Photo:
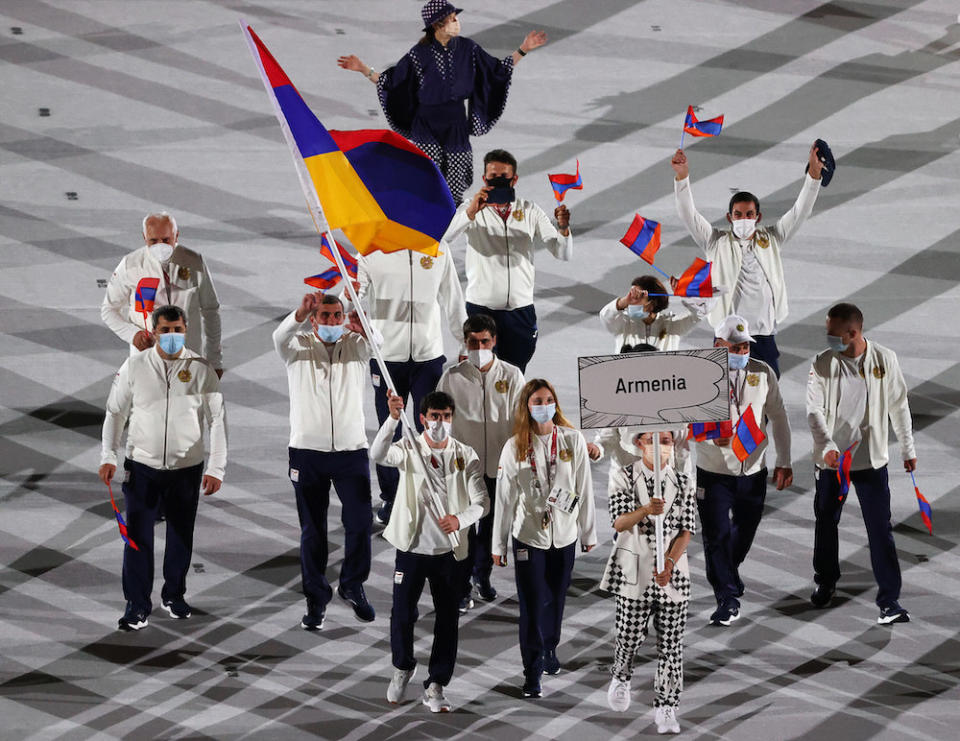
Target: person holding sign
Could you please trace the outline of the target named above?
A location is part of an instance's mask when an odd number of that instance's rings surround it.
[[[524,672],[523,697],[541,697],[541,677],[544,672],[551,675],[559,673],[561,666],[555,652],[559,641],[566,594],[571,578],[578,535],[584,552],[592,551],[597,541],[592,481],[585,440],[563,415],[552,385],[544,379],[532,379],[526,383],[521,392],[513,435],[503,448],[498,469],[492,551],[494,564],[506,566],[508,542],[511,536],[519,603],[519,640]]]
[[[655,719],[659,733],[678,733],[677,708],[682,687],[682,648],[691,584],[686,550],[697,523],[692,480],[673,465],[674,432],[637,432],[631,442],[641,460],[611,472],[608,488],[610,516],[617,538],[599,587],[616,596],[616,643],[611,682],[608,691],[608,702],[612,710],[624,713],[630,706],[630,684],[634,657],[647,635],[651,616],[657,633],[658,664],[655,681]],[[667,544],[663,570],[657,573],[654,556],[656,547],[654,520],[655,515],[664,515],[664,533]],[[660,435],[662,498],[655,498],[654,435]]]
[[[789,487],[793,479],[790,457],[791,434],[776,375],[768,364],[749,355],[752,338],[749,334],[747,320],[740,316],[730,315],[719,324],[715,331],[715,347],[725,347],[728,354],[730,389],[730,416],[734,435],[695,443],[697,456],[697,503],[700,516],[707,577],[716,597],[717,609],[710,617],[711,625],[728,626],[740,617],[740,598],[745,591],[739,570],[751,546],[762,516],[767,487],[768,472],[765,459],[767,445],[766,428],[769,420],[776,447],[776,463],[773,478],[777,491]]]
[[[669,302],[668,292],[660,280],[650,275],[634,278],[627,294],[608,303],[600,312],[600,318],[606,330],[615,336],[614,352],[619,353],[624,345],[649,344],[661,351],[678,350],[680,338],[692,330],[715,304],[715,300],[686,298],[682,302],[688,313],[679,316],[668,310]]]
[[[729,314],[734,312],[747,318],[755,332],[751,345],[751,355],[769,364],[779,379],[778,352],[775,340],[776,327],[786,318],[788,312],[786,288],[780,251],[811,213],[819,191],[823,164],[815,144],[810,148],[807,171],[799,196],[792,208],[771,226],[760,226],[761,215],[759,198],[748,192],[738,192],[731,197],[726,218],[732,228],[723,230],[715,228],[696,210],[691,189],[687,156],[680,148],[670,162],[675,174],[675,194],[677,210],[687,229],[712,263],[713,283],[734,288],[722,294],[718,305],[708,314],[711,324],[716,326]]]
[[[401,475],[393,512],[383,536],[396,550],[391,619],[391,644],[394,673],[387,692],[388,702],[399,704],[415,671],[414,638],[417,604],[425,583],[429,581],[435,611],[433,643],[423,702],[432,712],[448,712],[450,707],[442,690],[450,681],[456,660],[459,622],[458,602],[471,573],[466,531],[488,511],[489,501],[482,479],[482,467],[475,450],[450,436],[456,403],[448,394],[435,391],[425,396],[420,405],[420,423],[425,429],[417,441],[419,450],[415,450],[407,439],[392,443],[400,418],[404,399],[388,390],[389,415],[371,445],[370,457],[379,464],[399,468]],[[438,518],[429,503],[430,485],[447,506],[443,516]],[[461,534],[454,547],[448,536],[453,533]]]
[[[891,522],[888,474],[888,428],[891,423],[900,443],[904,470],[914,472],[917,461],[906,385],[895,352],[864,338],[862,311],[851,303],[839,303],[828,310],[826,325],[829,348],[814,358],[808,377],[806,401],[807,419],[814,439],[813,458],[816,468],[814,564],[816,588],[810,599],[814,606],[822,608],[830,605],[840,576],[838,526],[845,498],[836,471],[841,462],[841,451],[851,450],[848,464],[849,480],[855,487],[868,537],[872,568],[878,587],[876,603],[880,610],[878,624],[909,622],[909,613],[898,603],[901,587],[901,575]]]

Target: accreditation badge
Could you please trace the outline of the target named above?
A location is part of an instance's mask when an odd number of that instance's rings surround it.
[[[432,256],[423,256],[420,260],[421,267],[424,269],[431,269],[434,263]]]
[[[182,382],[186,383],[190,381],[192,377],[191,373],[188,369],[184,369],[179,371],[177,375],[178,379]]]
[[[515,220],[519,222],[524,219],[524,214],[523,210],[518,208],[519,209],[514,210],[512,215]]]
[[[749,386],[755,387],[759,385],[760,379],[758,374],[748,374],[746,379]]]
[[[768,235],[762,231],[757,231],[756,238],[756,242],[759,247],[764,248],[768,248],[770,243]]]
[[[191,276],[191,270],[187,267],[180,267],[178,271],[178,279],[182,281],[188,281]]]
[[[573,456],[572,451],[568,449],[563,449],[559,451],[559,457],[561,461],[567,462],[571,461]]]
[[[509,388],[509,383],[505,380],[498,380],[495,384],[495,388],[497,392],[502,393],[506,393]]]

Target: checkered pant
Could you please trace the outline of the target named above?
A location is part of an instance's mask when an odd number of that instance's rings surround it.
[[[433,160],[443,175],[452,194],[455,205],[459,206],[462,202],[464,192],[473,183],[473,160],[472,151],[452,151],[444,149],[439,143],[417,141],[417,145]]]
[[[688,608],[688,601],[677,603],[669,601],[655,585],[650,585],[639,600],[616,595],[616,612],[615,616],[616,640],[612,675],[621,681],[631,681],[634,655],[647,636],[649,619],[652,615],[657,637],[658,663],[654,682],[655,706],[677,706],[683,686],[682,655],[684,633]]]

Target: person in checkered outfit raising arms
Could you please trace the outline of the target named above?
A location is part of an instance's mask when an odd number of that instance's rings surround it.
[[[617,536],[599,588],[616,595],[615,625],[616,639],[611,683],[608,689],[608,703],[613,710],[624,713],[629,707],[634,656],[645,639],[651,617],[657,633],[658,665],[654,682],[655,698],[655,719],[658,733],[679,733],[677,709],[683,684],[682,651],[691,583],[686,549],[695,530],[696,507],[691,479],[672,465],[674,458],[674,432],[640,432],[632,439],[640,460],[612,472],[608,484],[610,517]],[[653,516],[664,514],[664,540],[667,544],[663,571],[657,573],[655,565],[656,539]],[[660,435],[663,499],[654,498],[654,435]]]

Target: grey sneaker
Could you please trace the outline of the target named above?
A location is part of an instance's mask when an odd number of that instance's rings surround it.
[[[416,666],[412,669],[406,670],[394,668],[393,676],[389,684],[386,695],[388,701],[392,704],[399,704],[403,699],[408,685],[416,671]]]
[[[655,718],[657,727],[658,734],[679,734],[680,728],[676,712],[676,708],[672,706],[661,706],[656,708]]]
[[[423,704],[429,708],[432,713],[450,712],[451,706],[443,694],[443,687],[439,684],[435,682],[431,682],[425,690],[422,700]]]
[[[631,702],[631,687],[630,682],[624,682],[613,676],[607,692],[608,705],[611,709],[617,712],[624,712],[628,710]]]

